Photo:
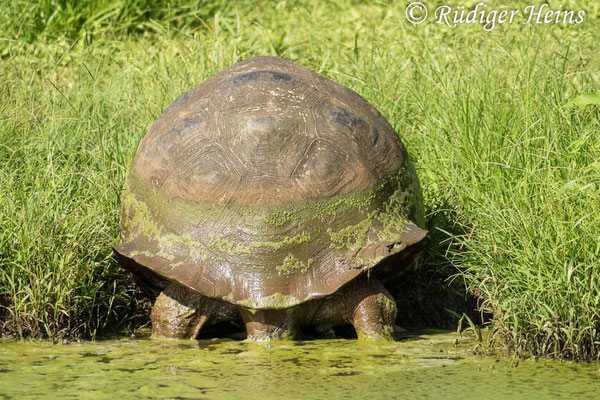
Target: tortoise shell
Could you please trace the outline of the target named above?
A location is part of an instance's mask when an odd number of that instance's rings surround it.
[[[331,294],[358,275],[382,263],[393,254],[405,252],[424,238],[421,190],[406,151],[393,128],[379,112],[355,92],[292,62],[274,57],[256,57],[235,64],[179,97],[153,124],[137,149],[122,195],[121,244],[114,249],[126,265],[184,285],[206,296],[254,309],[285,308]]]

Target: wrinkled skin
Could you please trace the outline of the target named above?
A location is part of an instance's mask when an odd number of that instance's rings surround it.
[[[195,339],[203,327],[212,324],[227,322],[235,323],[241,320],[245,324],[248,340],[259,340],[297,339],[303,331],[310,330],[322,335],[331,334],[333,326],[352,324],[359,339],[386,340],[393,340],[393,330],[396,313],[396,304],[388,292],[376,278],[362,275],[331,296],[310,301],[288,309],[256,310],[245,309],[226,302],[210,299],[176,283],[171,283],[158,297],[151,311],[152,333],[153,338],[184,339]]]

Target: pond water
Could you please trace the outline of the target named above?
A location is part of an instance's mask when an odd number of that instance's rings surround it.
[[[539,399],[543,398],[568,399],[598,399],[600,387],[600,364],[583,364],[545,360],[524,360],[515,367],[509,358],[473,355],[474,341],[449,332],[424,331],[407,334],[394,344],[367,344],[348,339],[283,342],[270,344],[218,339],[195,341],[156,341],[143,337],[57,345],[46,342],[22,342],[0,341],[0,399],[41,398],[115,399],[119,398],[234,399],[454,399],[462,398],[485,399]]]

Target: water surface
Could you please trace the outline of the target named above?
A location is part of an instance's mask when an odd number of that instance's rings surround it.
[[[582,364],[544,360],[523,360],[515,367],[511,360],[501,357],[473,355],[474,341],[451,333],[430,331],[406,335],[401,341],[389,344],[366,344],[348,339],[321,340],[264,344],[230,340],[174,341],[152,341],[145,337],[56,345],[46,342],[20,342],[0,341],[0,399],[45,398],[111,399],[118,398],[235,399],[454,399],[462,398],[485,399],[595,399],[599,397],[600,364]]]

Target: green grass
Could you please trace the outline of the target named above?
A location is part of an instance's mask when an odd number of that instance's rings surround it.
[[[428,23],[414,27],[406,22],[402,2],[363,4],[345,1],[298,4],[292,2],[264,3],[256,9],[248,3],[176,1],[169,8],[152,1],[83,2],[48,0],[40,3],[15,1],[0,4],[0,301],[4,303],[0,331],[26,336],[93,335],[96,331],[126,325],[145,312],[144,299],[111,259],[111,248],[118,236],[119,191],[128,165],[148,126],[177,96],[228,65],[251,56],[268,54],[289,58],[354,89],[376,106],[396,128],[417,164],[428,208],[428,223],[434,238],[422,267],[423,276],[434,280],[456,274],[454,279],[478,297],[480,310],[491,317],[496,339],[520,354],[599,359],[600,297],[600,107],[567,107],[568,101],[578,95],[600,91],[600,6],[593,1],[562,2],[564,8],[586,8],[586,22],[572,26],[512,24],[485,34],[477,25],[452,29]]]

